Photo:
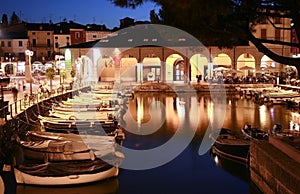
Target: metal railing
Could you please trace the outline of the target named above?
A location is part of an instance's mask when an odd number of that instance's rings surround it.
[[[72,90],[68,90],[58,89],[54,92],[56,93],[34,93],[31,95],[25,94],[23,98],[15,101],[14,102],[7,105],[8,106],[3,106],[0,110],[0,118],[4,119],[6,121],[9,119],[13,118],[18,114],[31,106],[36,104],[42,101],[50,98],[56,96],[69,92],[72,92]]]

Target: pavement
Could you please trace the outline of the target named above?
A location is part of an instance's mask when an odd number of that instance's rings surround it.
[[[30,94],[30,83],[26,83],[26,86],[24,90],[22,84],[16,84],[18,91],[16,104],[15,105],[14,97],[12,91],[8,90],[9,91],[3,91],[3,97],[4,101],[8,101],[9,107],[9,112],[10,110],[12,115],[11,116],[9,113],[6,118],[9,119],[13,116],[14,118],[15,114],[17,114],[21,112],[29,106],[25,105],[24,101],[23,101],[25,93]],[[45,82],[45,86],[50,89],[50,81],[49,81],[44,77],[42,77],[39,82],[37,81],[33,83],[32,84],[32,93],[38,93],[37,91],[39,87],[40,84],[44,84]],[[60,78],[58,74],[52,81],[52,90],[57,91],[57,89],[60,85]],[[11,77],[11,81],[12,80],[16,83],[22,83],[22,80],[24,80],[24,76],[19,76],[17,77]],[[5,118],[4,118],[0,118],[0,125],[3,125],[5,122]],[[67,83],[63,83],[67,85],[69,84]]]
[[[20,100],[24,98],[24,93],[30,94],[30,83],[26,83],[26,86],[24,91],[22,85],[22,84],[17,84],[18,94],[17,100]],[[14,103],[13,93],[10,91],[4,91],[4,101],[9,101],[9,105],[10,104]],[[57,75],[52,82],[53,90],[56,90],[60,83],[59,82],[59,75]],[[19,82],[22,83],[22,80],[24,80],[24,76],[14,76],[10,78],[12,79],[10,80],[14,80],[14,82],[19,83]],[[32,84],[32,91],[33,93],[37,93],[37,90],[39,86],[39,82],[37,81],[33,83]],[[47,87],[50,88],[50,81],[47,81],[45,77],[43,77],[40,79],[40,83],[46,83]]]

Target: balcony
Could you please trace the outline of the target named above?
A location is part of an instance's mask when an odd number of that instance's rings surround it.
[[[31,48],[54,48],[54,44],[36,44],[34,45],[30,45]]]

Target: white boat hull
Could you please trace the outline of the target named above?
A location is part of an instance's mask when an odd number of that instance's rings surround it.
[[[70,185],[87,183],[99,181],[103,180],[108,178],[117,176],[119,172],[119,168],[117,167],[113,167],[109,169],[108,170],[92,174],[85,174],[75,175],[77,174],[67,176],[53,177],[47,177],[35,176],[24,173],[15,168],[14,169],[15,176],[17,184],[41,185]]]

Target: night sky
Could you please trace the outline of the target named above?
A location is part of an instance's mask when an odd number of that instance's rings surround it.
[[[3,14],[7,14],[9,21],[13,11],[19,16],[21,20],[28,22],[49,22],[50,19],[55,23],[62,21],[65,17],[68,21],[72,20],[78,23],[83,24],[90,24],[94,23],[99,24],[105,24],[108,28],[119,27],[119,20],[125,17],[130,17],[136,20],[144,21],[145,20],[149,20],[149,12],[153,9],[157,10],[160,8],[156,5],[148,2],[137,8],[136,9],[122,8],[114,6],[110,1],[106,0],[87,0],[83,1],[79,0],[0,0],[0,9],[1,19]]]

